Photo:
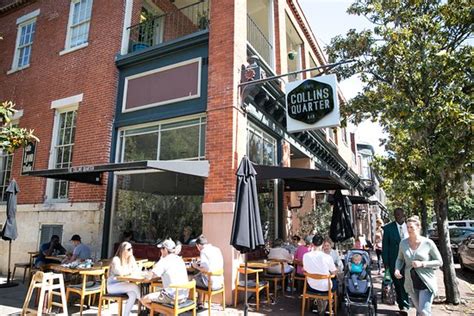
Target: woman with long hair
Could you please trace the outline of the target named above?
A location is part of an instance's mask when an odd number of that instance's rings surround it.
[[[128,242],[122,242],[119,246],[114,257],[113,258],[110,266],[109,275],[107,281],[107,291],[111,294],[127,294],[128,298],[123,315],[126,316],[130,315],[132,308],[136,301],[140,296],[140,290],[138,285],[127,282],[118,281],[115,277],[127,275],[140,271],[133,255],[133,250],[132,245]]]
[[[381,259],[382,251],[383,231],[384,221],[380,218],[379,217],[376,221],[375,240],[375,249],[377,257],[378,273],[381,274],[382,272],[382,257]]]
[[[417,311],[417,315],[426,316],[431,316],[431,306],[434,298],[437,292],[437,280],[435,274],[435,270],[443,264],[441,256],[436,246],[432,240],[420,235],[421,225],[418,216],[412,216],[407,220],[408,238],[401,240],[399,247],[399,253],[396,262],[394,274],[396,278],[401,279],[402,277],[400,270],[404,265],[405,269],[405,281],[404,286],[412,301]]]

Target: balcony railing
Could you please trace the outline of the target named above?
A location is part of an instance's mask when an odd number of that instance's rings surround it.
[[[209,1],[203,0],[198,2],[168,13],[154,17],[144,22],[130,27],[130,34],[129,53],[134,52],[163,43],[209,28]]]
[[[251,45],[265,61],[268,65],[272,66],[273,45],[272,45],[265,35],[258,26],[252,19],[248,14],[247,16],[247,40]]]

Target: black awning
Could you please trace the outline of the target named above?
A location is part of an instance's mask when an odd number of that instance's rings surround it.
[[[285,191],[303,191],[349,189],[333,171],[325,171],[312,169],[284,167],[260,165],[253,164],[257,174],[257,180],[261,180],[280,179],[284,180]]]
[[[66,168],[52,169],[38,170],[27,172],[26,175],[78,182],[98,185],[102,184],[103,172],[126,171],[142,170],[151,169],[165,171],[181,174],[185,174],[200,177],[207,177],[209,170],[209,161],[161,161],[149,160],[147,161],[142,161],[122,163],[113,163],[97,165],[85,165]]]
[[[355,205],[356,204],[371,204],[371,201],[365,197],[361,196],[351,195],[347,195],[351,203],[351,204]],[[334,196],[331,194],[329,195],[328,196],[328,202],[332,204],[333,204],[334,200]]]

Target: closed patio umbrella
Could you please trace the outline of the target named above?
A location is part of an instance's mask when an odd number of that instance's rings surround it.
[[[6,190],[7,195],[8,193],[6,208],[7,218],[4,227],[2,231],[2,239],[9,241],[8,262],[8,267],[7,284],[1,284],[0,287],[6,287],[18,285],[15,283],[11,282],[10,278],[11,274],[10,268],[11,258],[11,242],[16,239],[18,235],[16,221],[17,199],[17,193],[20,191],[17,182],[12,179]]]
[[[334,204],[329,236],[335,242],[341,242],[350,238],[354,236],[351,221],[350,214],[350,210],[352,205],[348,197],[343,195],[339,189],[334,194]]]
[[[260,212],[258,202],[256,182],[256,171],[247,156],[244,156],[236,173],[237,177],[236,196],[232,231],[230,244],[236,249],[245,255],[245,270],[247,270],[247,253],[252,251],[264,245],[264,241],[260,218]],[[244,315],[248,314],[247,293],[247,274],[245,273],[245,304]]]

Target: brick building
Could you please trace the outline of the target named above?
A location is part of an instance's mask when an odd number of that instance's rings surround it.
[[[57,228],[65,241],[73,233],[81,233],[97,255],[110,256],[123,231],[133,231],[144,255],[151,250],[156,239],[170,236],[178,239],[184,226],[190,226],[195,236],[202,232],[225,253],[227,294],[231,294],[233,276],[238,265],[238,254],[229,245],[235,199],[235,171],[243,154],[261,166],[280,166],[324,171],[320,184],[307,190],[290,188],[289,181],[270,178],[259,181],[258,186],[263,225],[267,227],[268,239],[285,238],[298,231],[298,218],[295,209],[301,214],[314,208],[320,194],[338,188],[346,189],[349,194],[363,192],[364,188],[356,172],[356,147],[346,130],[341,128],[291,133],[286,130],[284,83],[318,75],[317,69],[244,89],[237,86],[251,77],[256,79],[319,66],[327,62],[296,0],[204,0],[124,0],[120,1],[78,0],[0,1],[0,33],[4,38],[0,43],[0,99],[13,99],[20,110],[18,125],[35,129],[41,141],[37,146],[34,169],[29,176],[21,175],[21,151],[3,159],[13,161],[11,175],[17,179],[22,189],[18,217],[20,238],[15,242],[14,262],[29,250],[37,249],[41,236],[44,240]],[[3,167],[4,182],[10,178],[7,162]]]

